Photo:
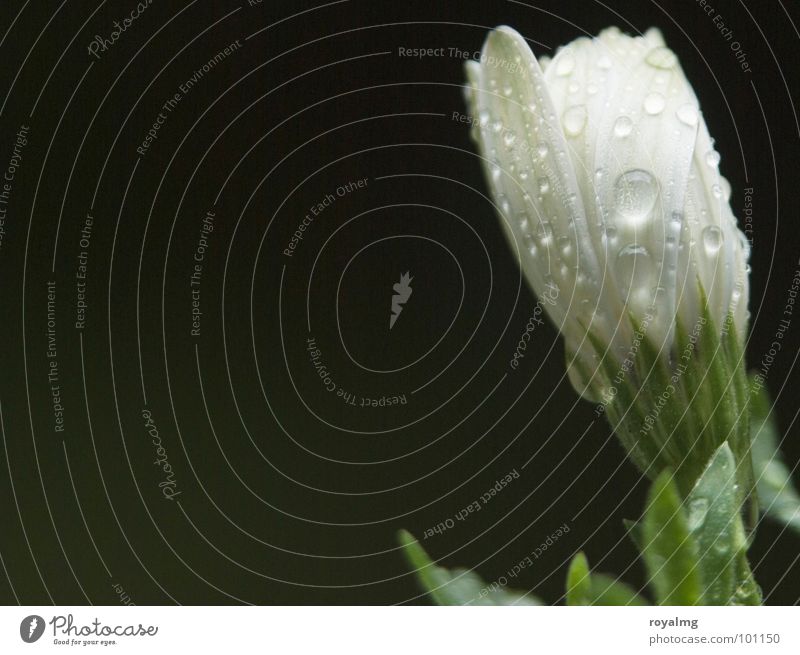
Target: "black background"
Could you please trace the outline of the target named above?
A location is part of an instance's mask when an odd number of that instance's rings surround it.
[[[590,403],[579,400],[564,376],[562,343],[550,324],[538,329],[520,370],[507,366],[535,302],[509,255],[490,203],[467,127],[452,116],[464,113],[462,61],[447,49],[475,53],[490,28],[506,22],[525,34],[537,55],[613,24],[632,34],[659,26],[698,94],[732,191],[731,205],[741,220],[745,188],[753,188],[750,365],[756,368],[772,342],[798,260],[798,119],[793,94],[799,83],[797,12],[784,2],[712,2],[752,69],[745,73],[727,41],[697,2],[676,2],[290,2],[154,1],[98,59],[86,50],[96,34],[107,38],[135,2],[67,3],[5,1],[0,12],[0,170],[6,170],[21,125],[31,128],[12,187],[0,253],[2,450],[0,454],[0,599],[6,603],[116,604],[122,594],[137,604],[425,603],[396,546],[395,532],[404,527],[418,535],[452,517],[512,470],[521,474],[479,512],[423,544],[444,565],[473,567],[488,581],[497,580],[565,523],[571,528],[513,582],[552,603],[562,597],[567,561],[583,548],[593,566],[641,587],[645,578],[620,521],[638,516],[647,487]],[[764,521],[750,557],[769,604],[798,602],[800,538]],[[800,329],[794,322],[769,373],[790,466],[800,462],[796,360]],[[56,337],[65,430],[56,433],[47,373],[47,282],[56,282]],[[236,39],[242,46],[206,73],[169,114],[144,157],[136,152],[165,102],[203,65]],[[350,407],[316,377],[305,342],[312,335],[337,389],[372,398],[405,394],[406,404],[387,407]],[[212,207],[216,213],[201,280],[201,336],[192,336],[190,276],[203,218]],[[88,263],[86,327],[74,328],[80,231],[88,212],[94,217]],[[142,411],[151,411],[181,494],[167,501]],[[306,213],[343,184],[366,178],[366,187],[341,195],[315,218],[291,258],[282,253]],[[392,330],[388,330],[392,284],[410,270],[414,292]],[[399,48],[445,48],[446,55],[417,59],[399,55]]]

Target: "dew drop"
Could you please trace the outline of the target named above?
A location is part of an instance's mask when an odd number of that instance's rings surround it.
[[[489,111],[485,109],[481,109],[478,114],[478,118],[479,124],[481,128],[485,128],[488,124],[491,118]]]
[[[612,61],[610,57],[605,54],[598,59],[597,64],[601,69],[607,70],[612,67]]]
[[[664,96],[661,94],[656,92],[652,92],[645,97],[643,104],[645,112],[651,115],[659,115],[663,110],[666,103]]]
[[[722,195],[727,202],[730,198],[731,192],[731,188],[730,184],[726,178],[721,176],[720,179],[720,184],[722,191]]]
[[[653,175],[646,171],[639,169],[634,169],[624,173],[617,178],[614,188],[614,199],[617,212],[631,225],[636,225],[644,221],[648,216],[656,201],[658,193],[658,185]]]
[[[539,234],[539,241],[542,247],[546,247],[552,243],[553,237],[553,233],[552,228],[549,222],[545,220],[540,223]]]
[[[496,196],[496,203],[500,210],[503,215],[509,216],[511,208],[509,201],[505,194],[501,193]]]
[[[661,46],[655,48],[648,53],[646,57],[646,62],[656,68],[668,70],[673,68],[677,62],[677,56],[668,48]]]
[[[723,194],[721,186],[719,184],[715,184],[713,185],[712,186],[712,191],[713,195],[717,198],[721,198]]]
[[[494,120],[491,125],[491,129],[494,133],[499,134],[503,129],[503,125],[502,121],[498,120]]]
[[[683,123],[689,126],[695,126],[698,122],[698,112],[696,107],[689,103],[682,105],[677,109],[676,114],[677,118]]]
[[[510,148],[514,143],[516,139],[516,133],[512,130],[506,130],[503,135],[503,142],[506,148]]]
[[[547,156],[549,152],[549,148],[547,144],[543,142],[539,142],[536,147],[536,151],[539,157],[539,158],[543,158]]]
[[[707,254],[712,255],[716,254],[722,246],[724,239],[722,231],[718,226],[711,225],[704,228],[702,235],[703,244]]]
[[[651,258],[647,249],[643,246],[631,243],[623,247],[617,254],[616,267],[620,283],[626,295],[644,289],[649,289],[650,265]]]
[[[709,505],[708,499],[704,498],[696,498],[689,503],[687,527],[693,532],[701,528],[705,522],[708,513]]]
[[[614,127],[614,133],[616,136],[621,138],[626,137],[630,134],[633,128],[633,122],[630,117],[622,115],[615,120]]]
[[[583,131],[587,117],[586,107],[583,105],[577,105],[569,108],[564,112],[563,121],[564,130],[568,136],[577,136]]]
[[[617,240],[617,230],[613,225],[609,225],[605,227],[602,236],[607,245],[614,246]]]
[[[525,168],[521,168],[518,173],[519,177],[520,180],[523,181],[527,180],[529,176],[529,170]]]
[[[743,250],[745,261],[749,260],[751,253],[751,246],[750,242],[746,236],[740,231],[738,231],[738,237],[741,249]]]
[[[549,192],[550,188],[550,182],[548,176],[544,176],[538,179],[538,187],[540,194],[545,194]]]
[[[713,543],[712,547],[716,554],[720,556],[725,556],[729,551],[729,544],[722,538],[717,538]]]
[[[713,168],[717,166],[720,162],[721,157],[719,153],[712,149],[706,153],[705,159],[708,166]]]
[[[557,76],[566,76],[571,74],[575,66],[575,60],[572,54],[568,52],[564,52],[557,58],[556,71]]]
[[[558,245],[560,253],[566,258],[569,258],[572,253],[572,242],[568,236],[565,235],[558,238]]]

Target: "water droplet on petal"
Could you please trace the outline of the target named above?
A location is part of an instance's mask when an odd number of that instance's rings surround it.
[[[720,154],[716,151],[712,149],[706,153],[705,159],[708,166],[712,167],[716,167],[719,163],[721,158],[720,159]]]
[[[510,148],[514,143],[516,139],[516,133],[512,130],[506,130],[503,135],[503,142],[506,148]]]
[[[695,126],[698,122],[698,110],[694,105],[687,103],[677,109],[676,114],[677,118],[686,125]]]
[[[703,244],[707,254],[712,255],[717,253],[721,247],[724,239],[723,233],[720,228],[714,225],[705,227],[702,234]]]
[[[557,58],[556,73],[559,76],[566,76],[571,74],[575,66],[575,60],[572,54],[568,52],[564,52]]]
[[[614,187],[614,201],[617,212],[630,224],[635,226],[646,220],[657,199],[658,193],[658,186],[657,182],[651,173],[640,169],[635,169],[626,172],[619,176]]]
[[[564,130],[568,136],[577,136],[582,132],[586,122],[587,116],[586,106],[582,105],[577,105],[569,108],[564,112],[563,121]]]
[[[558,238],[558,244],[559,250],[561,254],[565,259],[569,259],[572,253],[572,242],[568,236],[565,235]]]
[[[548,176],[544,176],[538,179],[538,187],[540,194],[545,194],[549,192],[550,188],[550,182]]]
[[[751,246],[750,242],[746,236],[742,232],[737,230],[738,234],[739,243],[742,250],[746,261],[749,260],[751,253]]]
[[[633,300],[643,292],[649,296],[650,287],[651,259],[650,254],[644,246],[632,243],[621,248],[617,255],[616,270],[621,288],[629,300]]]
[[[677,62],[677,57],[670,49],[662,46],[655,48],[648,53],[646,57],[646,62],[655,68],[664,69],[670,69],[674,67]]]
[[[552,243],[553,235],[552,227],[549,222],[545,220],[540,223],[539,234],[539,241],[542,247],[546,247]]]
[[[730,198],[731,192],[731,188],[730,184],[726,178],[721,176],[720,179],[720,186],[722,190],[722,195],[727,202]]]
[[[717,198],[721,198],[722,196],[722,189],[720,185],[719,184],[716,184],[712,185],[712,191],[713,195]]]
[[[614,134],[618,137],[625,137],[629,135],[633,128],[633,122],[630,117],[622,115],[617,118],[614,124]]]
[[[502,213],[507,216],[510,214],[511,207],[509,202],[507,198],[504,194],[499,194],[496,199]]]
[[[607,70],[612,67],[612,61],[610,57],[605,54],[598,59],[597,64],[599,68]]]
[[[547,156],[549,152],[549,149],[547,144],[543,142],[539,142],[536,147],[536,151],[539,157],[543,158]]]
[[[607,246],[615,246],[617,241],[617,230],[613,225],[609,225],[605,227],[603,232],[602,237],[605,242]]]
[[[664,96],[661,94],[656,92],[652,92],[645,97],[643,104],[645,112],[651,115],[656,115],[662,112],[666,103]]]

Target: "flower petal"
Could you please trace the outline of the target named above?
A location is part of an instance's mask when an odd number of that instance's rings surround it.
[[[473,111],[481,130],[479,142],[488,161],[489,181],[494,190],[509,237],[521,255],[523,269],[533,282],[534,290],[541,296],[547,286],[556,284],[563,293],[593,297],[598,280],[586,278],[577,284],[577,261],[592,273],[598,270],[589,232],[581,191],[558,117],[555,112],[540,66],[524,39],[509,27],[500,27],[490,33],[482,52],[480,69],[470,65],[469,75],[478,82]],[[548,306],[558,325],[568,316],[563,309],[569,302],[562,302]]]

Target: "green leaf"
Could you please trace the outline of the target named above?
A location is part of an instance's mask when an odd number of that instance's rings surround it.
[[[648,603],[629,586],[608,575],[590,572],[587,558],[583,552],[579,552],[573,559],[568,570],[566,599],[569,606],[578,606],[601,605],[612,606],[647,605]]]
[[[740,512],[741,506],[738,498],[736,482],[736,459],[726,441],[718,448],[687,499],[689,529],[696,541],[699,553],[699,568],[703,583],[703,604],[708,605],[726,605],[731,603],[737,583],[736,576],[736,560],[745,552],[746,540]]]
[[[763,511],[774,520],[800,533],[800,496],[792,483],[790,471],[781,458],[779,448],[780,434],[772,410],[772,404],[760,378],[756,376],[751,376],[751,409],[752,455],[758,499]]]
[[[592,581],[592,594],[593,598],[592,605],[622,606],[642,606],[650,604],[627,584],[617,580],[611,576],[599,573],[595,573],[591,575]]]
[[[640,553],[642,553],[644,549],[644,539],[641,522],[637,522],[629,519],[623,519],[623,523],[627,534]]]
[[[665,471],[660,474],[651,487],[648,504],[642,524],[642,537],[644,546],[642,553],[658,603],[664,605],[694,605],[702,603],[702,585],[698,564],[698,549],[697,544],[690,532],[678,490],[669,471]]]
[[[567,605],[572,606],[590,605],[592,598],[592,588],[590,572],[587,557],[580,551],[573,559],[568,570],[566,599]]]
[[[756,582],[753,576],[746,556],[746,552],[742,551],[736,562],[736,577],[738,581],[737,585],[731,605],[739,605],[754,606],[761,605],[763,600],[761,589]]]
[[[398,533],[398,541],[403,547],[406,558],[415,571],[420,585],[437,605],[542,605],[541,601],[529,593],[508,589],[499,583],[486,584],[475,572],[465,569],[457,569],[449,570],[434,563],[416,539],[407,531],[401,529]]]

